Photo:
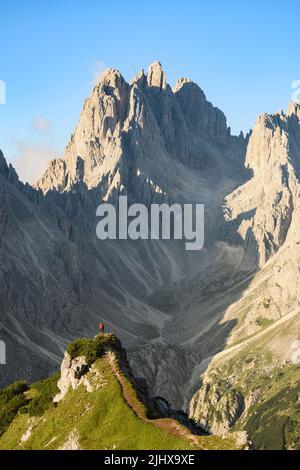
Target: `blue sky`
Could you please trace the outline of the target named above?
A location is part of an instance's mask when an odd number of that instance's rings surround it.
[[[169,82],[172,86],[178,77],[187,76],[198,83],[210,101],[224,111],[234,133],[251,128],[260,113],[285,109],[292,96],[291,82],[300,78],[299,37],[300,4],[298,0],[234,0],[186,1],[88,0],[3,0],[0,6],[0,80],[5,81],[7,90],[6,105],[0,105],[0,147],[5,153],[8,160],[14,162],[23,179],[29,179],[39,173],[46,160],[61,155],[79,116],[84,99],[89,95],[92,81],[103,68],[113,67],[119,69],[129,81],[141,67],[145,68],[155,60],[161,60]]]

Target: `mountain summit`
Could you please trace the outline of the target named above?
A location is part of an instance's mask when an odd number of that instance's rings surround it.
[[[88,189],[105,185],[106,199],[116,190],[123,188],[132,196],[140,199],[139,189],[143,186],[149,187],[150,194],[155,191],[155,185],[168,189],[175,183],[177,178],[171,174],[172,181],[165,181],[164,175],[173,170],[177,173],[176,166],[182,164],[191,168],[206,170],[220,165],[217,155],[220,145],[242,166],[242,141],[238,149],[238,139],[230,136],[224,114],[209,103],[201,89],[189,79],[180,79],[173,91],[166,81],[166,75],[158,61],[149,66],[147,77],[142,70],[128,85],[118,70],[110,69],[103,73],[90,98],[86,100],[77,126],[66,148],[64,158],[52,161],[46,172],[37,185],[45,193],[54,189],[60,192],[72,190],[73,186],[79,183],[84,183]],[[146,183],[150,175],[154,184]],[[149,194],[144,195],[149,201]]]
[[[2,339],[6,342],[8,354],[6,370],[0,370],[3,384],[21,378],[36,379],[55,370],[69,341],[76,337],[93,335],[100,319],[119,336],[127,349],[129,360],[135,374],[146,378],[154,394],[164,396],[176,408],[183,408],[209,432],[223,433],[235,429],[247,429],[257,448],[284,447],[295,448],[299,445],[295,432],[299,422],[296,402],[299,344],[299,224],[300,118],[299,103],[290,104],[288,112],[260,116],[252,132],[246,136],[232,136],[223,113],[209,102],[198,85],[186,78],[180,79],[172,90],[160,63],[151,64],[146,76],[142,69],[129,84],[114,68],[105,72],[84,104],[79,121],[62,158],[51,161],[46,172],[34,188],[20,182],[16,173],[0,153],[0,283],[2,326]],[[117,204],[119,195],[127,195],[130,203],[197,203],[205,205],[205,248],[197,253],[185,252],[180,240],[99,241],[96,236],[96,209],[100,202],[107,201]],[[260,413],[272,436],[278,423],[281,438],[273,444],[263,432],[256,411]],[[286,405],[275,406],[285,389],[289,397]],[[276,377],[272,388],[268,389],[270,376]]]

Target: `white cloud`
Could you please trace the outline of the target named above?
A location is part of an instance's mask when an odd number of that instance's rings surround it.
[[[37,132],[38,133],[44,133],[48,132],[52,129],[52,125],[50,121],[45,117],[40,115],[41,116],[36,116],[32,121],[31,125],[33,130]]]
[[[91,84],[92,88],[97,85],[101,77],[107,68],[104,63],[100,60],[96,60],[93,65],[92,68],[92,77]]]
[[[55,142],[54,127],[47,117],[39,115],[32,119],[28,133],[28,137],[20,139],[19,138],[13,139],[12,143],[15,149],[14,153],[11,159],[13,165],[16,169],[21,181],[33,184],[42,176],[46,169],[49,161],[59,155]]]
[[[50,160],[57,157],[58,153],[56,149],[41,142],[36,143],[31,143],[21,140],[15,141],[16,153],[15,158],[12,162],[22,182],[31,184],[35,183],[44,173]]]

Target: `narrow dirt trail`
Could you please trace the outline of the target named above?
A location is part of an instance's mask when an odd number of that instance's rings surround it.
[[[164,431],[169,433],[177,437],[188,439],[197,447],[201,450],[208,450],[199,443],[198,437],[190,432],[183,426],[175,420],[171,418],[154,419],[150,419],[146,417],[144,412],[142,408],[138,406],[135,400],[133,399],[131,391],[128,388],[126,381],[123,376],[118,369],[115,356],[113,353],[109,352],[107,355],[108,361],[111,367],[113,373],[118,381],[120,385],[123,397],[127,404],[131,408],[138,418],[147,423],[149,423]]]

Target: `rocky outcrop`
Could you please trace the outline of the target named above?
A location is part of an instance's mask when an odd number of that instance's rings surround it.
[[[213,107],[212,104],[207,101],[204,92],[191,79],[182,78],[177,81],[175,88],[175,94],[179,101],[184,114],[194,133],[205,137],[214,139],[226,145],[230,139],[225,116],[221,111]]]
[[[62,446],[58,448],[58,450],[69,451],[80,450],[79,439],[79,434],[77,430],[76,429],[71,432],[66,441]]]
[[[155,62],[149,66],[148,71],[147,80],[149,88],[150,87],[154,87],[159,88],[159,90],[167,89],[166,88],[166,75],[162,68],[162,67],[160,62]]]
[[[34,426],[36,422],[36,417],[32,417],[28,418],[28,427],[24,434],[21,436],[20,443],[21,444],[28,441],[30,439]]]
[[[97,369],[93,365],[89,365],[84,357],[77,357],[72,360],[70,356],[66,351],[61,366],[61,375],[57,385],[60,391],[54,398],[53,401],[57,403],[63,400],[70,388],[74,390],[78,388],[82,384],[88,392],[92,392],[103,386],[103,381]]]
[[[298,113],[298,104],[290,105],[287,115],[282,112],[274,115],[261,115],[258,120],[249,141],[246,158],[246,165],[253,173],[252,179],[244,186],[240,188],[227,198],[228,219],[235,220],[239,223],[238,231],[242,238],[251,243],[250,236],[257,245],[260,265],[263,266],[280,248],[284,243],[287,237],[293,217],[297,212],[299,193],[299,173],[300,129]]]
[[[272,116],[264,115],[259,118],[249,142],[246,159],[246,163],[254,174],[248,183],[237,190],[227,198],[228,219],[232,221],[245,244],[249,260],[256,251],[261,271],[253,281],[251,292],[240,302],[239,307],[233,305],[226,315],[227,320],[235,315],[236,310],[249,302],[249,298],[255,298],[255,302],[250,312],[242,318],[231,341],[235,340],[243,335],[252,334],[260,329],[258,317],[262,317],[267,321],[274,321],[279,319],[298,305],[299,260],[300,256],[298,227],[300,219],[300,195],[299,172],[300,136],[300,121],[298,115],[298,104],[293,104],[286,115],[282,112]]]
[[[201,387],[198,393],[193,398],[190,404],[190,417],[200,424],[207,432],[218,435],[224,436],[228,435],[228,433],[234,426],[244,411],[244,397],[228,383],[224,379],[223,381],[211,382],[205,382]]]

